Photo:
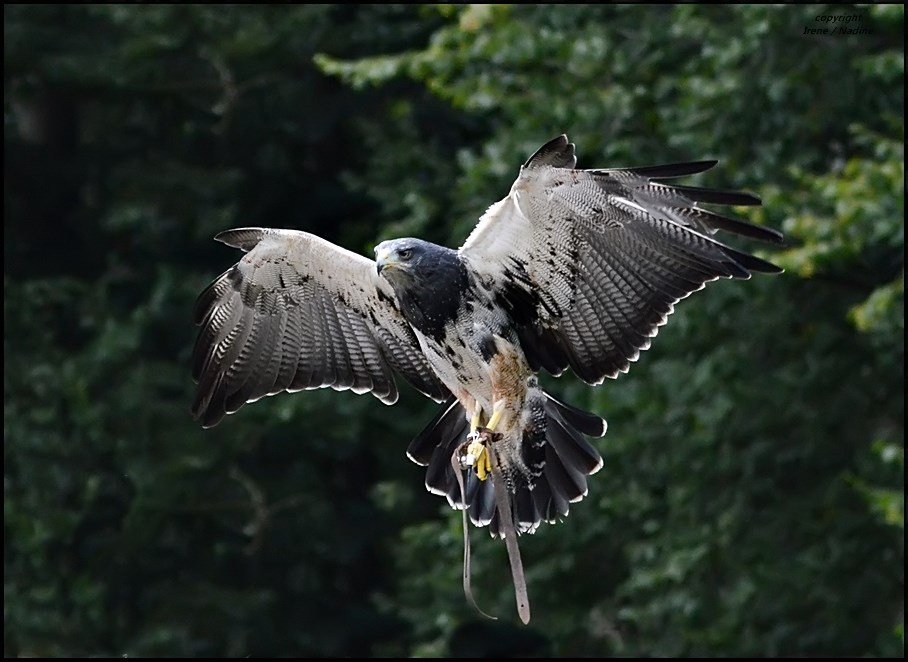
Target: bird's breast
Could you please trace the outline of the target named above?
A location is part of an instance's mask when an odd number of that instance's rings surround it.
[[[466,299],[458,315],[449,321],[442,334],[428,335],[414,329],[428,361],[438,376],[453,393],[468,393],[485,411],[491,411],[494,402],[493,387],[493,372],[497,363],[493,360],[504,350],[528,371],[530,371],[512,325],[502,311],[491,304],[486,305],[482,299],[470,298]]]

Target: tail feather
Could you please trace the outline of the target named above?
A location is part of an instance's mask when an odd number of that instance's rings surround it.
[[[544,514],[543,520],[548,523],[553,524],[568,515],[570,510],[569,501],[563,493],[553,488],[553,474],[547,471],[544,475],[544,479],[539,482],[532,492],[539,511]]]
[[[587,477],[602,467],[601,455],[583,436],[601,436],[606,430],[606,422],[600,417],[566,404],[542,390],[544,411],[545,463],[540,473],[512,468],[506,474],[517,533],[533,533],[542,521],[553,523],[567,516],[572,502],[580,501],[587,493]],[[492,481],[479,481],[473,470],[463,469],[464,491],[463,495],[450,459],[466,439],[469,427],[464,408],[452,396],[427,426],[410,444],[407,453],[411,460],[426,467],[426,487],[430,492],[445,496],[452,508],[463,509],[466,505],[471,521],[477,526],[488,526],[493,537],[501,536]],[[529,433],[523,436],[524,441],[534,436]]]
[[[546,391],[543,391],[546,401],[547,412],[555,414],[562,420],[587,436],[600,437],[606,433],[607,425],[605,420],[599,416],[565,403],[559,400]]]
[[[539,515],[539,521],[552,524],[557,522],[559,518],[565,516],[568,509],[567,501],[560,497],[553,496],[552,491],[548,479],[544,474],[542,479],[537,482],[533,490],[528,490],[532,497],[536,510]]]
[[[553,494],[557,494],[570,502],[580,501],[587,492],[587,488],[585,475],[557,452],[556,447],[552,440],[559,436],[555,428],[549,430],[550,443],[546,448],[546,464],[544,473],[547,478]]]
[[[542,518],[534,498],[534,493],[537,490],[521,489],[516,492],[513,498],[513,503],[514,519],[525,533],[533,533],[541,522]]]
[[[577,467],[585,475],[595,474],[602,466],[602,460],[599,454],[580,433],[577,429],[562,419],[557,414],[550,417],[547,431],[550,444],[554,445],[555,449],[567,464]]]
[[[412,461],[421,466],[429,465],[436,447],[441,443],[460,436],[460,428],[467,429],[467,423],[463,408],[454,396],[450,396],[443,404],[438,413],[411,442],[407,450],[407,455]]]

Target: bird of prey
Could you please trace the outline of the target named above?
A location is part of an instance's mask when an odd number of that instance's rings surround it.
[[[372,394],[387,405],[397,401],[396,375],[443,407],[411,444],[407,455],[426,468],[426,486],[497,536],[506,533],[493,485],[504,486],[515,532],[532,534],[542,522],[559,521],[587,492],[587,479],[603,462],[588,438],[605,434],[605,420],[561,401],[538,385],[540,370],[558,376],[568,369],[591,386],[626,372],[673,310],[674,304],[717,278],[749,278],[752,272],[779,273],[777,266],[716,240],[717,231],[778,244],[783,238],[777,231],[724,216],[700,205],[760,205],[753,194],[667,184],[665,180],[703,172],[716,164],[716,160],[622,169],[576,169],[575,147],[563,134],[542,146],[523,166],[507,197],[490,206],[458,251],[413,238],[384,241],[376,246],[374,262],[302,231],[258,228],[233,229],[215,238],[247,253],[198,296],[194,321],[201,327],[192,357],[192,374],[198,385],[192,411],[205,428],[213,426],[248,402],[279,393],[326,387]]]

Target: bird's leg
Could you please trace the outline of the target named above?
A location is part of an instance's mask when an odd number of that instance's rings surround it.
[[[467,454],[478,478],[482,481],[486,480],[491,474],[492,469],[490,457],[486,444],[497,440],[502,436],[494,431],[501,419],[504,405],[504,400],[495,401],[493,413],[485,427],[479,427],[480,415],[476,413],[471,422],[471,429],[470,442],[467,447]]]
[[[481,420],[482,412],[481,408],[477,407],[471,419],[470,430],[470,437],[476,436],[477,431],[481,424]]]
[[[472,467],[478,478],[482,481],[487,480],[492,471],[491,462],[487,447],[488,443],[495,441],[502,436],[496,433],[495,428],[499,425],[507,401],[502,398],[494,402],[492,416],[483,427],[483,408],[479,403],[464,396],[461,400],[468,412],[473,411],[470,420],[470,432],[465,443],[458,452],[461,466],[465,468]]]
[[[494,403],[492,415],[487,424],[487,429],[494,432],[501,419],[504,409],[506,403],[504,399],[500,399]]]
[[[482,418],[482,408],[477,404],[471,419],[470,430],[464,452],[461,457],[462,466],[472,466],[478,478],[482,481],[486,480],[492,471],[488,452],[486,448],[486,437],[481,430]]]

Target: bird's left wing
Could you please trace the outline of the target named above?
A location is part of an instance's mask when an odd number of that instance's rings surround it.
[[[776,273],[782,270],[771,263],[728,246],[712,238],[717,229],[764,241],[781,242],[780,233],[702,209],[699,204],[756,205],[760,199],[746,193],[668,185],[660,180],[703,172],[717,163],[710,161],[627,169],[577,170],[574,146],[563,134],[540,148],[523,167],[508,196],[490,207],[459,251],[462,258],[514,320],[523,349],[533,369],[543,368],[557,375],[568,367],[591,385],[626,371],[666,320],[676,302],[718,277],[749,278],[752,271]]]
[[[441,402],[450,394],[429,365],[411,328],[402,317],[391,287],[377,275],[374,262],[310,234],[298,231],[255,228],[243,228],[220,233],[215,239],[248,252],[243,258],[218,278],[197,299],[194,321],[201,326],[192,357],[192,375],[198,386],[191,413],[209,428],[244,404],[280,392],[324,387],[372,394],[389,405],[399,398],[392,369],[425,395]]]

